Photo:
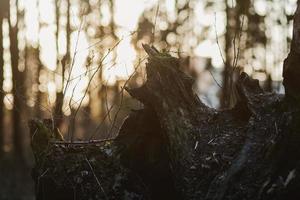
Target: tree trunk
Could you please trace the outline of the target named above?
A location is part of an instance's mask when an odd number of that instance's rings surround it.
[[[61,72],[61,86],[60,91],[57,91],[56,94],[56,98],[54,111],[54,115],[55,119],[54,122],[56,127],[60,127],[62,120],[63,112],[62,114],[63,99],[64,81],[64,70],[65,72],[64,66],[60,66],[62,67]],[[55,1],[55,6],[56,24],[56,52],[57,56],[56,65],[57,69],[60,65],[59,50],[59,40],[60,22],[60,5],[61,1],[60,0],[56,0],[58,1]]]
[[[38,35],[38,37],[38,46],[36,51],[35,52],[35,58],[37,61],[36,71],[35,76],[35,82],[38,86],[38,89],[36,95],[35,117],[41,118],[40,117],[42,116],[41,109],[41,105],[40,105],[42,101],[42,93],[39,88],[40,84],[39,78],[40,80],[40,74],[43,67],[42,64],[40,57],[40,39]],[[38,10],[38,17],[37,17],[39,21],[38,26],[38,34],[39,36],[40,34],[41,25],[40,18],[39,1],[36,2],[36,7]]]
[[[18,16],[16,16],[16,24],[14,25],[13,26],[12,21],[9,14],[9,26],[10,48],[11,61],[12,73],[13,87],[12,91],[14,99],[13,114],[13,136],[14,152],[17,158],[21,158],[21,160],[23,156],[22,139],[22,131],[20,121],[21,123],[22,102],[21,98],[24,98],[22,94],[21,93],[22,89],[21,80],[21,73],[18,68],[19,62],[18,36]],[[14,6],[16,7],[17,13],[16,15],[18,15],[18,1],[16,1]]]
[[[280,95],[264,92],[260,87],[258,81],[251,78],[245,73],[241,73],[235,86],[238,94],[238,103],[231,109],[219,111],[208,107],[201,102],[192,90],[193,79],[179,70],[179,60],[165,53],[161,53],[153,47],[145,45],[144,48],[149,56],[146,67],[147,77],[146,83],[139,88],[127,90],[131,96],[144,103],[144,109],[132,112],[125,120],[116,139],[112,141],[95,141],[70,143],[58,140],[57,136],[49,125],[49,120],[42,121],[34,120],[30,122],[32,137],[32,146],[36,161],[36,166],[33,172],[33,177],[36,183],[37,199],[55,199],[59,198],[70,199],[182,199],[190,200],[194,199],[217,200],[261,199],[265,200],[300,199],[300,178],[298,174],[300,167],[300,125],[299,83],[294,75],[299,72],[298,38],[297,25],[300,21],[298,8],[295,18],[295,30],[291,52],[285,63],[283,75],[286,95]]]
[[[226,24],[225,43],[225,60],[223,72],[222,78],[223,76],[221,95],[220,102],[221,108],[228,108],[230,104],[230,84],[231,72],[230,74],[231,68],[231,61],[232,61],[230,53],[231,47],[231,36],[232,28],[229,22],[231,20],[232,16],[229,5],[227,0],[225,0],[225,4],[226,8],[225,7],[226,17]]]
[[[4,16],[2,13],[2,9],[0,9],[0,48],[0,90],[1,88],[0,95],[0,157],[1,157],[4,151],[3,146],[4,148],[4,102],[3,104],[4,96],[3,86],[4,76],[4,59],[3,55],[4,51],[3,42],[3,20]],[[0,2],[0,6],[2,7],[3,6]]]
[[[62,76],[62,86],[61,91],[57,93],[56,103],[55,110],[55,123],[57,127],[61,127],[60,126],[63,121],[63,113],[62,108],[63,110],[64,97],[65,87],[68,87],[68,82],[65,82],[65,74],[67,66],[69,64],[71,68],[72,63],[70,63],[70,45],[71,39],[70,41],[71,33],[70,16],[71,12],[70,7],[71,5],[70,0],[67,0],[67,11],[66,18],[67,16],[66,29],[66,52],[63,58],[62,59],[62,72],[61,70]],[[59,2],[61,1],[56,1],[56,20],[57,30],[56,34],[57,44],[57,57],[59,53],[58,51],[58,47],[59,27],[60,15],[59,6]],[[57,65],[58,63],[59,62],[57,58]]]

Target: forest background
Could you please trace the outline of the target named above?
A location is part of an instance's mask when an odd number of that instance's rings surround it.
[[[66,140],[88,140],[113,138],[118,131],[123,119],[131,109],[140,109],[142,105],[128,96],[123,87],[139,87],[145,80],[145,64],[146,56],[142,49],[142,43],[151,44],[160,49],[182,59],[181,68],[196,79],[195,90],[203,102],[212,107],[219,108],[228,108],[235,103],[235,91],[232,85],[239,72],[244,71],[258,80],[265,90],[284,93],[281,85],[283,60],[287,56],[292,34],[292,16],[296,8],[296,0],[203,0],[74,0],[0,0],[0,175],[1,183],[0,196],[2,200],[14,194],[18,200],[21,194],[23,199],[32,198],[33,189],[28,168],[32,165],[32,159],[27,121],[32,118],[52,118]],[[25,164],[20,166],[15,163]]]

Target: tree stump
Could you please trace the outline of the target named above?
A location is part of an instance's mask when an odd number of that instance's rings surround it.
[[[134,111],[126,118],[116,139],[108,142],[84,144],[67,144],[63,142],[57,142],[53,129],[43,121],[35,120],[30,122],[32,137],[32,146],[36,161],[36,165],[33,171],[33,177],[35,182],[37,199],[175,199],[220,200],[261,199],[265,200],[300,199],[300,83],[299,79],[300,73],[300,24],[300,9],[298,4],[294,25],[294,35],[290,54],[285,61],[283,75],[286,95],[264,92],[260,87],[258,82],[242,72],[236,85],[239,100],[233,109],[223,110],[217,110],[207,107],[195,94],[192,89],[193,79],[179,70],[179,60],[165,53],[161,53],[153,47],[144,44],[145,50],[149,56],[146,67],[147,75],[147,81],[142,87],[134,89],[126,88],[130,95],[144,104],[144,109]]]

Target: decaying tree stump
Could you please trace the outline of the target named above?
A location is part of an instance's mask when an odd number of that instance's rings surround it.
[[[33,177],[35,181],[37,199],[197,199],[215,200],[228,199],[236,200],[245,199],[251,200],[256,199],[300,199],[300,78],[300,8],[299,5],[295,17],[294,34],[291,51],[285,62],[283,75],[286,95],[281,95],[264,92],[260,87],[258,81],[251,78],[245,73],[241,74],[236,84],[239,100],[233,109],[220,111],[207,107],[192,91],[193,79],[179,70],[179,60],[146,45],[143,47],[149,56],[146,68],[147,74],[147,81],[142,87],[134,89],[127,89],[130,95],[144,104],[144,109],[133,111],[124,122],[118,136],[114,141],[86,144],[70,144],[58,143],[56,135],[49,122],[34,120],[30,122],[32,137],[32,146],[36,161],[36,165],[33,171]]]

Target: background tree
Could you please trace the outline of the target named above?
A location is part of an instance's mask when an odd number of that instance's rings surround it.
[[[0,2],[0,155],[1,157],[4,152],[4,128],[4,93],[3,89],[4,73],[4,57],[3,34],[3,21],[6,17],[7,19],[7,12],[6,8],[8,8],[9,1],[5,0]]]
[[[22,146],[23,146],[22,141],[22,135],[21,122],[22,102],[21,100],[22,96],[21,92],[23,88],[22,89],[23,86],[21,82],[21,73],[19,70],[19,57],[18,38],[18,34],[19,30],[18,27],[19,23],[19,19],[18,0],[11,2],[11,7],[7,8],[10,11],[9,16],[9,27],[10,49],[12,73],[13,88],[12,90],[14,99],[13,102],[14,102],[13,109],[13,137],[14,151],[16,155],[16,157],[21,158],[23,153]],[[11,14],[12,9],[15,9],[15,22],[13,22],[12,17],[12,12]]]
[[[42,24],[40,20],[39,1],[36,2],[36,7],[38,11],[37,17],[38,19],[38,33],[37,46],[36,50],[34,47],[34,54],[36,62],[36,65],[35,82],[38,87],[40,86],[40,80],[41,71],[43,67],[43,65],[40,58],[40,37],[40,32]],[[42,117],[41,107],[40,103],[42,100],[42,93],[39,88],[36,93],[36,97],[35,116],[39,118]]]
[[[70,57],[71,59],[70,52],[70,45],[71,41],[70,39],[72,31],[70,22],[71,18],[70,13],[71,15],[71,4],[70,0],[66,0],[67,4],[66,19],[67,19],[65,27],[66,35],[66,52],[62,59],[61,60],[61,81],[62,79],[61,86],[62,87],[60,90],[57,94],[55,111],[54,118],[56,119],[56,123],[58,127],[61,125],[63,118],[63,110],[64,97],[65,87],[67,87],[69,83],[65,81],[65,75],[67,67],[68,65],[71,69],[73,63],[69,63],[71,62]],[[56,33],[57,41],[58,41],[59,35],[60,17],[59,6],[60,1],[56,1],[55,8],[56,6],[56,23],[57,29]],[[57,43],[57,64],[59,64],[59,59],[58,42]],[[70,68],[69,71],[71,70]]]
[[[291,24],[295,6],[295,0],[276,1],[248,0],[201,1],[191,0],[176,0],[148,1],[130,0],[126,3],[122,0],[56,0],[0,0],[0,46],[0,88],[2,92],[0,96],[0,150],[7,152],[5,156],[14,151],[17,156],[29,151],[29,137],[26,121],[30,118],[54,118],[62,133],[66,135],[73,115],[87,87],[89,79],[96,73],[75,119],[76,124],[74,138],[83,140],[109,137],[117,132],[119,126],[131,108],[140,109],[141,104],[129,98],[127,93],[122,93],[125,84],[134,87],[140,86],[145,79],[145,69],[138,64],[145,56],[141,43],[147,43],[182,59],[181,68],[199,80],[199,88],[193,88],[204,103],[217,107],[228,108],[237,100],[235,88],[231,86],[240,71],[245,71],[254,78],[258,78],[266,90],[284,92],[280,82],[282,61],[288,51],[291,40]],[[73,58],[75,60],[73,72],[70,76],[71,82],[67,82]],[[76,57],[74,51],[77,38],[79,42]],[[196,68],[200,71],[195,72],[190,69]],[[74,88],[73,98],[69,97]],[[224,59],[224,64],[221,58],[220,50]],[[131,76],[130,82],[125,80]],[[2,197],[0,184],[0,200]],[[127,58],[132,56],[132,60]]]

